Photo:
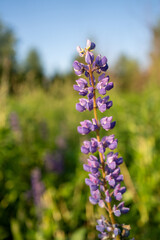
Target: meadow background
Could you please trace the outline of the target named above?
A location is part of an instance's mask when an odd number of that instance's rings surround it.
[[[62,40],[53,52],[53,63],[57,61],[60,66],[55,64],[54,71],[49,73],[45,64],[45,58],[39,52],[44,50],[33,47],[22,52],[23,41],[19,43],[21,35],[17,35],[10,13],[16,9],[23,15],[18,7],[19,1],[13,5],[11,1],[6,1],[10,5],[0,2],[2,17],[0,23],[0,240],[80,240],[90,240],[97,239],[97,233],[95,229],[96,219],[104,212],[88,202],[89,190],[83,181],[87,175],[83,170],[83,164],[87,158],[80,152],[80,145],[85,138],[77,133],[77,127],[81,120],[93,118],[90,112],[80,113],[75,110],[75,105],[78,100],[78,94],[73,89],[73,84],[77,78],[72,70],[72,59],[79,59],[75,52],[76,44],[84,46],[88,36],[81,31],[80,43],[76,38],[77,33],[71,24],[72,35],[68,37],[72,44],[67,44],[61,34]],[[147,22],[143,19],[138,20],[137,27],[143,23],[148,30],[149,42],[145,64],[138,60],[138,52],[133,51],[136,57],[126,51],[118,52],[116,59],[112,58],[112,50],[114,51],[114,45],[107,47],[112,63],[108,73],[116,88],[109,92],[114,107],[107,112],[118,123],[112,132],[119,139],[118,150],[123,157],[125,162],[121,168],[127,188],[124,199],[131,210],[127,215],[117,220],[122,223],[130,224],[132,228],[132,235],[135,239],[158,240],[160,235],[160,92],[160,20],[157,16],[154,21]],[[61,52],[61,51],[72,48],[72,54],[69,50],[70,60],[64,69],[63,63],[68,61]],[[111,38],[116,38],[119,46],[123,45],[116,33]],[[92,31],[93,41],[97,39],[100,45],[100,41],[97,34]],[[101,46],[101,54],[105,55],[106,49]],[[158,1],[153,1],[154,7],[159,8]],[[33,13],[31,10],[31,14],[22,18],[28,20]],[[127,45],[136,48],[131,40]],[[102,31],[107,33],[107,25]],[[32,39],[33,35],[29,35],[27,39]],[[31,30],[33,24],[29,23],[29,27]],[[54,35],[61,33],[55,30]],[[39,22],[35,20],[38,29]],[[126,7],[125,0],[122,7]],[[29,8],[33,7],[30,1]],[[48,45],[49,51],[53,48]],[[146,6],[145,1],[142,6]],[[107,38],[111,37],[108,33]],[[50,32],[48,27],[46,31]],[[22,22],[22,26],[26,25]],[[102,132],[102,136],[106,133]]]

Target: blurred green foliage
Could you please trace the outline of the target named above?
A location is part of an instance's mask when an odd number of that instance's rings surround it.
[[[18,97],[7,98],[6,103],[7,110],[0,129],[0,183],[1,187],[0,208],[0,239],[83,239],[97,239],[95,229],[96,218],[102,213],[88,202],[89,189],[84,185],[84,180],[87,175],[83,170],[82,164],[85,160],[83,155],[80,152],[80,143],[85,137],[79,137],[76,128],[80,120],[90,118],[89,113],[85,113],[81,114],[75,111],[75,104],[78,98],[72,90],[72,86],[65,83],[58,86],[48,93],[43,92],[41,89],[25,93]],[[160,151],[159,147],[160,141],[159,123],[160,113],[159,109],[160,101],[160,97],[159,90],[155,88],[149,88],[140,95],[134,94],[122,94],[112,91],[111,98],[114,102],[114,106],[107,114],[113,115],[117,125],[113,132],[119,140],[118,150],[125,160],[127,167],[122,166],[122,170],[128,190],[124,195],[127,205],[131,207],[131,212],[118,220],[132,225],[132,231],[137,239],[158,239],[159,234],[159,230],[158,226],[160,217],[159,204],[160,165],[159,160]],[[42,174],[42,180],[45,186],[45,190],[41,197],[41,206],[35,206],[33,196],[31,182],[31,171],[36,168],[39,168]],[[48,152],[53,153],[58,152],[62,154],[63,164],[63,168],[61,172],[52,169],[49,171],[45,164],[45,154]],[[11,127],[11,113],[17,113],[17,118],[19,126],[14,129],[15,125]],[[56,91],[63,93],[58,99]],[[102,135],[106,134],[102,131]]]
[[[75,104],[78,100],[78,94],[73,91],[72,85],[75,79],[73,72],[65,75],[56,74],[47,83],[38,53],[34,50],[29,53],[22,67],[17,64],[14,49],[15,40],[14,34],[2,25],[0,29],[0,102],[1,106],[0,119],[0,240],[31,240],[90,240],[97,239],[97,233],[95,229],[96,221],[104,211],[92,205],[88,202],[89,188],[84,184],[84,180],[87,175],[82,166],[86,159],[80,151],[80,145],[87,136],[79,136],[76,129],[81,120],[93,118],[92,113],[86,112],[81,114],[75,110]],[[124,56],[120,58],[111,73],[112,79],[116,87],[109,93],[114,106],[106,113],[117,121],[115,129],[110,132],[115,134],[119,141],[118,150],[123,157],[125,161],[121,168],[127,188],[124,199],[132,211],[116,221],[132,225],[132,235],[135,239],[158,240],[160,233],[160,192],[159,188],[160,182],[160,164],[159,160],[160,152],[160,107],[159,73],[157,65],[160,57],[156,55],[155,45],[159,46],[157,42],[160,37],[159,24],[154,28],[153,35],[152,62],[150,67],[145,73],[141,71],[137,62]],[[8,51],[2,52],[4,36],[8,36]],[[3,59],[9,59],[10,64],[3,65]],[[106,135],[105,131],[101,131],[101,136]]]

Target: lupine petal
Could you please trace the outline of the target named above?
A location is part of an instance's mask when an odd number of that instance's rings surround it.
[[[102,208],[106,207],[105,206],[105,204],[103,200],[99,200],[98,205]]]
[[[104,232],[105,228],[103,225],[97,225],[96,228],[97,231]]]
[[[86,165],[88,164],[83,164],[83,169],[88,172],[90,172],[90,166]]]
[[[100,62],[100,63],[103,68],[107,63],[107,59],[104,55],[104,58],[103,56]]]
[[[93,62],[94,61],[94,57],[93,53],[92,53],[88,51],[87,51],[85,56],[85,60],[87,64],[91,65]]]
[[[80,63],[76,60],[73,62],[73,68],[78,71],[80,71],[82,67]]]
[[[118,209],[114,211],[115,216],[119,217],[121,215],[121,211]]]
[[[78,125],[77,129],[80,134],[84,135],[88,134],[91,130],[88,128],[83,127],[79,126]]]
[[[88,154],[89,153],[89,149],[83,146],[81,148],[81,152],[85,154]]]
[[[82,112],[86,110],[85,107],[78,103],[76,105],[76,110],[79,110],[77,111]]]
[[[107,91],[111,90],[113,87],[113,82],[110,82],[110,84],[109,82],[105,88]]]
[[[89,199],[89,200],[93,205],[97,204],[99,200],[96,199],[90,196]]]
[[[125,214],[129,212],[130,209],[125,207],[124,207],[122,208],[121,209],[121,213]]]

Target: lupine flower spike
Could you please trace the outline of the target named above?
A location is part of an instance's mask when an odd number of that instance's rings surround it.
[[[119,165],[123,162],[123,158],[118,156],[118,153],[113,151],[117,146],[118,142],[114,135],[110,135],[100,138],[100,129],[103,128],[108,132],[110,129],[114,128],[116,123],[111,116],[105,116],[100,120],[98,119],[97,110],[103,113],[109,109],[113,104],[108,95],[108,91],[113,88],[113,82],[110,82],[110,79],[106,72],[108,68],[107,57],[99,55],[95,58],[95,57],[92,51],[95,49],[95,45],[96,44],[87,39],[87,44],[84,50],[80,46],[76,47],[80,57],[84,57],[86,64],[81,63],[77,61],[74,61],[73,66],[76,75],[80,76],[83,74],[85,78],[81,77],[76,80],[76,84],[73,86],[76,91],[78,91],[80,96],[83,96],[76,105],[76,109],[80,112],[86,111],[86,110],[94,112],[94,117],[90,120],[85,120],[81,122],[77,129],[80,134],[85,135],[93,131],[97,134],[95,138],[91,138],[90,141],[84,141],[80,151],[85,154],[89,154],[86,164],[82,165],[85,171],[89,172],[89,178],[85,178],[85,183],[89,186],[91,195],[88,200],[94,205],[98,204],[100,208],[105,208],[108,213],[108,217],[107,219],[103,216],[98,220],[96,228],[99,233],[98,237],[103,240],[110,239],[120,240],[121,239],[127,239],[130,231],[130,226],[116,223],[116,217],[120,217],[121,214],[126,214],[129,210],[121,199],[126,190],[125,186],[122,186],[123,176],[121,173]],[[99,75],[98,79],[96,80],[93,73],[98,73]],[[97,92],[105,97],[100,97],[96,98]],[[99,157],[92,155],[98,151]],[[109,151],[105,157],[105,151]],[[83,97],[87,95],[87,99]]]

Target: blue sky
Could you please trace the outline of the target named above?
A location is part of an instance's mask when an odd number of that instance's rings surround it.
[[[160,0],[102,0],[83,0],[79,1],[65,0],[0,0],[0,18],[8,25],[12,27],[18,39],[17,51],[19,59],[23,60],[30,48],[34,47],[38,49],[47,73],[52,75],[55,71],[64,72],[70,70],[73,59],[76,53],[76,45],[84,46],[88,38],[95,41],[97,46],[97,52],[107,56],[110,66],[114,64],[119,55],[123,53],[138,60],[142,67],[146,66],[149,60],[148,56],[151,42],[150,26],[156,23],[160,16]]]

